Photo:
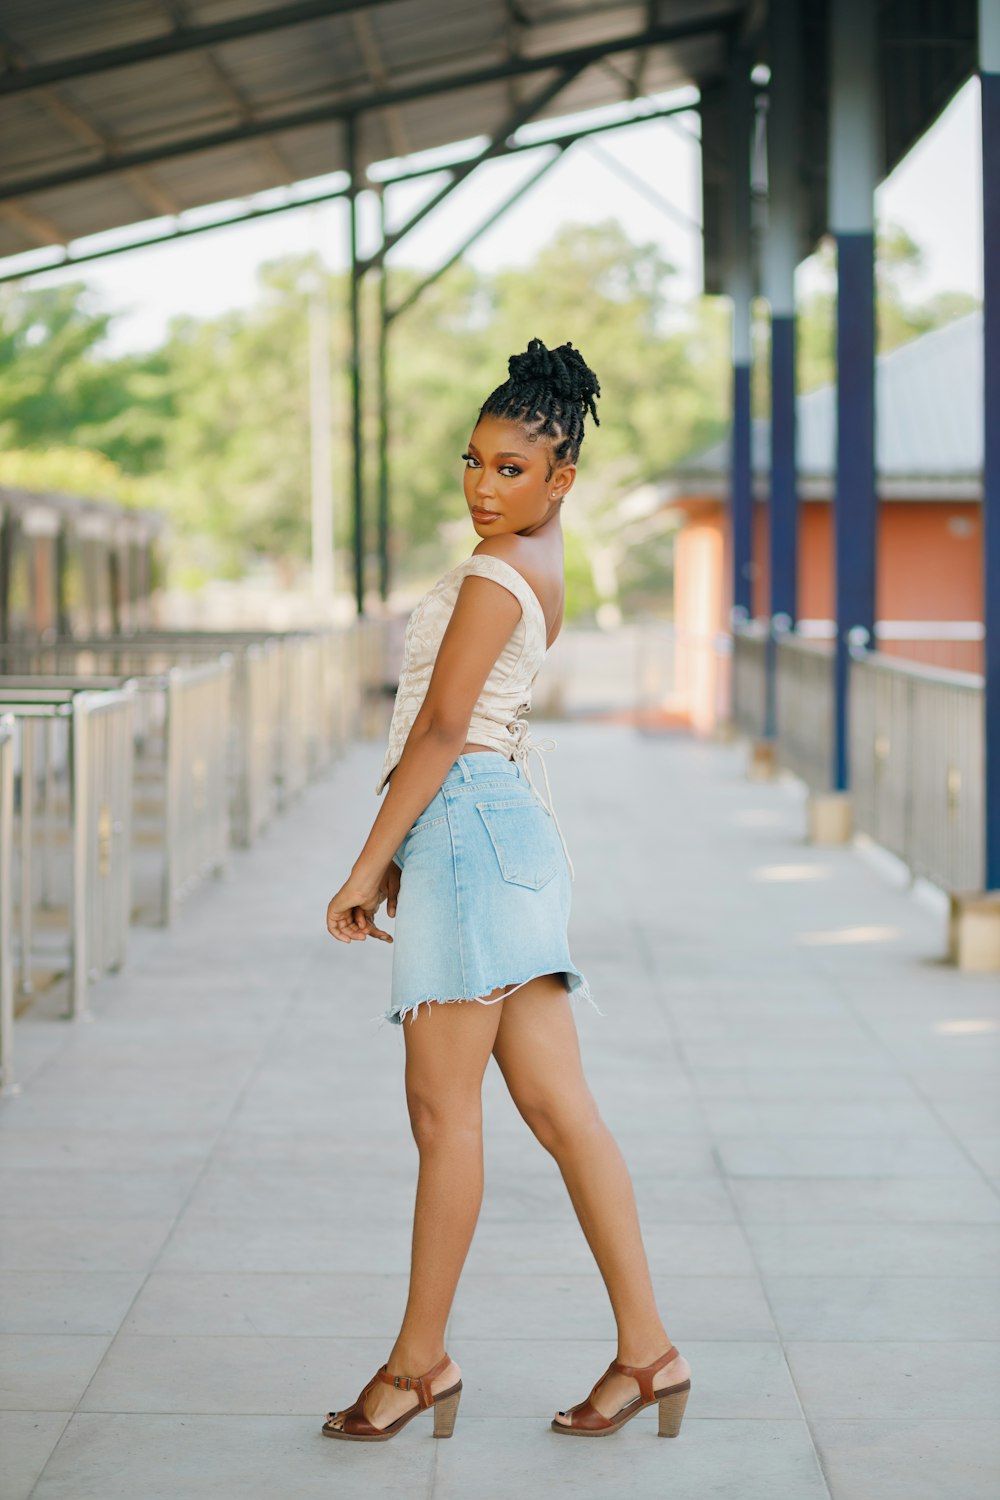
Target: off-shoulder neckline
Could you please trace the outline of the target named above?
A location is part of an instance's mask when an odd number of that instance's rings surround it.
[[[487,558],[491,561],[500,564],[518,576],[527,589],[536,608],[541,622],[543,644],[547,652],[549,650],[547,638],[548,627],[544,609],[536,592],[523,573],[505,560],[488,553],[472,553],[449,572],[453,574],[463,567],[481,558]]]

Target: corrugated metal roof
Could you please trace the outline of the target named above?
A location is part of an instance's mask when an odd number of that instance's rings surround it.
[[[370,0],[0,0],[0,258],[346,170],[344,112],[358,112],[359,166],[500,132],[516,107],[544,88],[574,49],[595,49],[586,66],[534,114],[544,120],[693,83],[701,93],[705,288],[721,292],[730,149],[723,94],[737,39],[760,61],[767,60],[767,0]],[[977,0],[878,0],[881,176],[892,169],[975,68]],[[826,227],[828,103],[828,0],[801,0],[795,16],[804,65],[799,177],[803,198],[801,254],[808,254]]]
[[[538,68],[537,62],[590,46],[611,48],[607,57],[596,57],[534,116],[548,119],[723,74],[727,29],[743,14],[748,0],[658,0],[651,4],[571,0],[473,0],[370,0],[352,5],[335,0],[186,0],[183,8],[147,0],[4,0],[0,32],[0,165],[0,257],[347,169],[343,112],[372,100],[359,117],[360,165],[498,132],[516,107],[558,76],[558,67]],[[172,50],[168,55],[120,57],[122,48]],[[195,44],[205,27],[238,29],[239,34],[211,33],[212,44]],[[655,34],[665,39],[640,48],[628,44]]]
[[[975,310],[876,359],[876,469],[886,479],[975,479],[982,475],[984,436],[983,385],[983,323],[981,310]],[[796,398],[798,470],[802,478],[833,476],[836,422],[836,388],[831,383]],[[730,437],[679,463],[672,472],[676,478],[729,475]],[[755,473],[768,474],[770,467],[770,420],[758,417],[752,424],[752,463]]]

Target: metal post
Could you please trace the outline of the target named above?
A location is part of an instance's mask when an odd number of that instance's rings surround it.
[[[76,693],[69,711],[71,778],[71,838],[72,860],[70,909],[70,935],[71,949],[69,1011],[70,1018],[81,1019],[85,1018],[88,978],[87,864],[88,842],[95,814],[89,805],[90,780],[88,692]]]
[[[34,889],[33,868],[35,777],[35,723],[27,716],[21,720],[20,748],[21,752],[20,777],[20,949],[19,992],[23,997],[33,992],[31,957],[33,941]]]
[[[769,12],[770,85],[767,118],[767,155],[768,177],[767,220],[763,251],[763,276],[771,317],[770,531],[770,609],[767,734],[777,734],[776,709],[777,639],[791,628],[797,616],[797,571],[799,523],[796,468],[795,305],[795,271],[799,256],[798,142],[801,138],[799,16],[798,0],[772,0]]]
[[[386,191],[383,185],[378,191],[381,256],[379,263],[379,305],[377,370],[378,404],[378,542],[380,573],[380,599],[387,602],[390,586],[389,555],[390,528],[389,523],[389,413],[388,390],[388,347],[389,327],[388,304],[388,267],[385,253],[387,226],[386,209]]]
[[[350,355],[353,473],[353,542],[356,603],[358,615],[364,615],[364,567],[365,561],[361,371],[360,271],[358,253],[357,199],[359,188],[358,118],[352,112],[345,121],[347,158],[350,181],[349,191],[350,317],[351,351]]]
[[[5,716],[0,722],[0,1094],[10,1095],[20,1091],[14,1080],[13,1061],[14,1008],[13,997],[13,976],[11,956],[11,832],[13,816],[13,718]]]
[[[309,329],[311,493],[311,556],[313,593],[318,603],[328,612],[334,589],[333,564],[334,559],[331,405],[329,300],[325,269],[320,258],[320,264],[310,278],[308,312]],[[318,232],[318,212],[313,210],[314,230]],[[319,234],[314,231],[314,239],[318,248]]]
[[[184,676],[180,668],[169,668],[162,678],[165,716],[164,735],[164,854],[162,866],[159,921],[164,926],[172,925],[176,912],[176,870],[181,813],[181,723],[182,711],[179,682]]]
[[[733,618],[748,618],[752,615],[753,539],[751,456],[751,409],[750,400],[752,275],[750,221],[750,161],[752,105],[749,52],[739,46],[732,55],[729,82],[729,213],[725,278],[732,305],[731,565]]]
[[[995,417],[1000,405],[1000,13],[995,0],[979,0],[979,53],[982,121],[984,269],[984,406],[985,420],[983,513],[984,620],[984,735],[985,890],[1000,890],[1000,431]]]
[[[836,344],[837,388],[836,476],[834,505],[836,634],[834,668],[834,791],[848,789],[849,632],[863,630],[874,640],[877,499],[875,485],[875,296],[874,191],[878,177],[876,8],[867,0],[833,0],[831,11],[830,147],[829,200],[830,226],[837,243],[838,286]]]

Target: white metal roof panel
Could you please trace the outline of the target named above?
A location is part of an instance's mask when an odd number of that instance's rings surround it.
[[[975,310],[876,358],[876,469],[886,479],[965,479],[981,477],[983,458],[983,326],[981,310]],[[836,419],[836,388],[831,384],[799,396],[796,403],[798,466],[801,477],[830,477],[834,471]],[[685,460],[675,468],[675,476],[728,474],[730,442],[728,438]],[[770,472],[770,421],[756,417],[752,429],[752,462],[755,473]]]
[[[476,73],[589,46],[617,46],[655,26],[705,26],[709,32],[595,59],[535,116],[553,118],[699,79],[724,67],[724,27],[741,14],[748,0],[657,0],[649,5],[610,0],[535,0],[518,8],[500,0],[364,0],[353,6],[330,0],[329,12],[302,19],[299,0],[186,0],[181,16],[186,29],[255,21],[268,29],[92,72],[89,58],[136,44],[177,45],[171,6],[152,0],[3,0],[3,38],[9,67],[0,71],[0,257],[251,193],[345,168],[343,111],[388,89],[430,87],[428,94],[364,111],[358,131],[362,165],[500,131],[519,102],[538,94],[552,73],[537,68],[521,75],[474,82]],[[25,92],[10,92],[27,69],[66,62],[68,75]],[[213,144],[205,137],[254,129],[273,123],[274,151],[264,146],[268,134]],[[116,161],[138,151],[164,156],[128,170],[114,170]],[[330,118],[291,126],[288,117],[309,110],[326,110]],[[272,25],[266,18],[287,11],[296,24]],[[94,166],[100,173],[74,182],[74,175]]]

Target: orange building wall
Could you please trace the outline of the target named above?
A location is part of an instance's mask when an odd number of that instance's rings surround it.
[[[983,620],[981,509],[975,502],[889,501],[880,504],[876,552],[876,618],[888,620]],[[831,619],[834,615],[834,554],[830,503],[806,500],[800,504],[800,534],[797,615],[803,619]],[[753,612],[756,617],[769,614],[769,506],[759,503],[754,506],[753,538],[755,573],[753,589]]]
[[[879,510],[877,544],[876,619],[899,621],[982,621],[983,603],[981,508],[974,502],[926,501],[883,501]],[[678,630],[676,685],[678,703],[686,706],[693,729],[706,732],[716,722],[720,688],[709,640],[716,631],[728,631],[732,596],[731,539],[727,508],[716,500],[691,498],[673,507],[687,511],[688,519],[677,535],[675,550],[675,619]],[[800,507],[798,618],[831,620],[834,615],[834,560],[831,504],[824,501],[802,501]],[[753,520],[754,575],[751,594],[755,617],[769,613],[768,505],[755,502]],[[925,650],[888,643],[882,648],[964,670],[982,670],[979,643],[957,642]]]
[[[726,541],[720,516],[694,518],[676,535],[674,560],[674,613],[677,632],[674,679],[674,693],[677,704],[682,706],[692,727],[699,732],[709,732],[718,717],[718,686],[713,638],[719,630],[728,628],[728,605],[726,598],[729,574],[725,565]]]

